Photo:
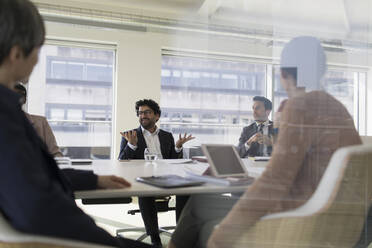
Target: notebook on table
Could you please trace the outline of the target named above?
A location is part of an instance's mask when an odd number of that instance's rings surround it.
[[[71,165],[91,165],[93,162],[93,160],[89,159],[71,159]]]
[[[269,161],[271,157],[267,156],[255,156],[254,159],[254,161],[259,162],[264,162]]]
[[[172,188],[183,187],[198,186],[204,184],[205,182],[201,180],[191,178],[187,178],[176,175],[163,175],[161,176],[140,177],[136,177],[136,181],[151,185],[163,188]]]

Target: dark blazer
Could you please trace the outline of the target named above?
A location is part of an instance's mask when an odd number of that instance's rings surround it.
[[[255,142],[250,146],[248,150],[246,149],[245,144],[252,136],[258,132],[258,128],[256,122],[253,122],[252,124],[248,126],[243,128],[243,130],[239,139],[238,150],[240,157],[245,158],[243,157],[252,156],[259,156],[263,154],[259,154],[259,144]],[[274,134],[273,126],[273,122],[269,120],[269,136]],[[267,149],[268,154],[270,155],[272,151],[272,146],[268,146]]]
[[[94,221],[79,208],[74,201],[73,190],[85,190],[97,188],[97,176],[88,171],[66,170],[62,171],[58,167],[53,157],[49,153],[46,146],[39,137],[22,110],[19,101],[19,95],[0,84],[0,210],[15,229],[27,233],[71,239],[103,244],[120,247],[124,247],[125,242],[115,238],[105,231],[97,226]]]
[[[129,159],[144,159],[144,151],[147,147],[142,131],[141,127],[137,127],[139,128],[133,130],[137,132],[138,143],[137,144],[137,148],[134,152],[127,144],[127,140],[123,137],[122,138],[120,147],[120,151],[118,159],[120,160]],[[175,150],[175,143],[172,134],[161,129],[160,128],[158,136],[161,148],[161,152],[164,159],[176,159],[184,157],[182,151],[178,153]]]

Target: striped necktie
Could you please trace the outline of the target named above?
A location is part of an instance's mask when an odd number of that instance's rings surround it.
[[[264,145],[263,144],[259,144],[258,153],[257,155],[260,156],[264,155],[263,154]],[[263,134],[263,130],[264,124],[262,123],[258,125],[258,132],[262,132],[260,133]]]
[[[264,124],[262,123],[258,125],[258,132],[264,133],[263,132],[263,130]]]

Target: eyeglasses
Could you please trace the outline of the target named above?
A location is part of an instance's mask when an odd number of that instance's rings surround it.
[[[153,113],[153,111],[151,110],[147,110],[143,111],[137,111],[137,116],[145,115],[149,115]]]

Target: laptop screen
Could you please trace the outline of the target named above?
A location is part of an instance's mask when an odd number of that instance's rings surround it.
[[[205,147],[209,154],[209,158],[213,164],[217,174],[221,176],[226,175],[240,174],[244,174],[246,173],[242,166],[241,160],[234,150],[234,147],[229,145],[223,146],[219,145],[213,146],[215,145],[208,145]]]

